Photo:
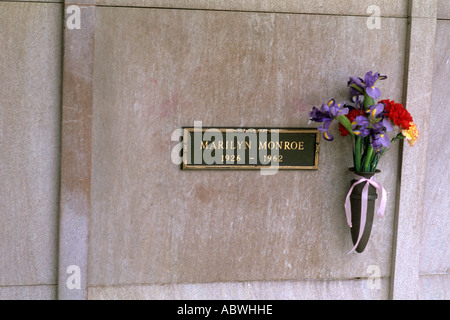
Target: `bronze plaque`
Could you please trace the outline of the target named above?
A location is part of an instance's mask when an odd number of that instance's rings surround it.
[[[304,128],[208,128],[185,127],[183,131],[183,160],[181,168],[185,170],[198,169],[252,169],[271,168],[291,170],[305,170],[318,169],[318,158],[320,138],[318,129]]]

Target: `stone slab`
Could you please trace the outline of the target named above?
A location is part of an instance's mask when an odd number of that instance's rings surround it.
[[[436,274],[434,275],[424,275],[420,276],[419,281],[418,299],[423,300],[450,300],[450,275],[446,274]]]
[[[437,13],[437,18],[439,19],[443,19],[450,20],[450,1],[446,0],[438,0]]]
[[[351,148],[349,142],[338,137],[332,144],[322,141],[318,172],[279,173],[274,176],[262,176],[256,172],[182,172],[171,161],[171,135],[174,130],[201,120],[204,126],[307,126],[309,110],[333,97],[340,100],[348,99],[346,84],[350,75],[362,75],[370,69],[389,74],[389,81],[380,87],[385,97],[400,100],[402,92],[406,19],[382,19],[380,30],[368,30],[363,39],[352,28],[367,28],[365,17],[354,17],[197,11],[97,7],[93,133],[92,210],[89,259],[89,285],[108,285],[194,282],[305,279],[339,279],[365,276],[369,265],[379,265],[383,277],[389,275],[397,169],[398,146],[394,146],[382,161],[379,181],[391,192],[386,217],[375,222],[372,240],[364,254],[347,256],[351,246],[350,231],[346,225],[343,204],[351,177],[347,170],[351,165]]]
[[[18,285],[55,284],[57,280],[56,271],[57,263],[59,182],[60,154],[60,128],[62,41],[62,6],[58,4],[0,2],[0,54],[2,58],[0,65],[0,145],[0,285]]]
[[[429,132],[426,179],[424,199],[424,212],[422,230],[420,265],[420,274],[446,273],[450,272],[450,250],[449,246],[450,240],[450,197],[447,192],[450,173],[445,164],[450,157],[450,147],[442,130],[446,125],[450,115],[448,104],[450,97],[449,91],[444,87],[450,80],[450,20],[439,20],[436,27],[436,42],[434,55],[433,87],[431,100],[430,125]]]
[[[400,186],[398,212],[396,219],[396,226],[393,256],[392,299],[417,299],[419,287],[420,243],[424,212],[424,199],[430,122],[432,86],[433,80],[433,67],[435,44],[436,18],[427,18],[419,17],[420,5],[431,4],[433,1],[415,1],[411,18],[408,46],[408,59],[406,85],[406,102],[405,106],[411,114],[420,132],[419,140],[412,148],[405,140],[403,148],[401,161],[402,165],[400,180]]]
[[[0,300],[55,300],[57,296],[57,285],[35,285],[31,286],[0,286]]]

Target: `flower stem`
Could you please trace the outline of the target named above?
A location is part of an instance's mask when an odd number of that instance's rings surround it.
[[[366,92],[364,95],[364,97],[363,104],[365,109],[367,110],[369,106],[375,105],[374,99],[370,97]]]
[[[356,171],[362,171],[361,162],[361,154],[362,142],[362,138],[358,136],[359,137],[356,137],[355,145],[354,162],[355,167]]]
[[[364,163],[364,172],[368,172],[371,171],[371,161],[374,154],[374,150],[372,146],[370,145],[369,145],[365,156]]]

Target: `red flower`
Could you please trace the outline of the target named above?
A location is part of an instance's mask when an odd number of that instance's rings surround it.
[[[357,116],[362,115],[361,110],[357,109],[353,109],[345,116],[350,120],[348,121],[353,122]],[[346,136],[350,134],[348,131],[343,125],[339,123],[339,130],[341,134],[341,136]]]
[[[391,120],[392,120],[395,125],[405,130],[408,130],[413,120],[410,114],[403,106],[403,105],[394,101],[388,100],[384,100],[380,101],[385,105],[384,111],[385,109],[385,115]]]

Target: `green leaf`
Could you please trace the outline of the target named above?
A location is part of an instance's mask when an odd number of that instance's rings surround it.
[[[373,158],[374,154],[374,150],[372,146],[370,145],[369,144],[368,149],[365,155],[364,164],[364,172],[370,172],[371,170],[371,165]]]
[[[392,140],[391,138],[391,143],[397,141],[397,140],[401,140],[405,138],[405,137],[400,131]]]
[[[363,89],[355,84],[353,84],[349,86],[356,90],[362,94],[364,94],[364,93]]]
[[[336,117],[338,121],[342,124],[349,133],[353,136],[355,135],[353,131],[352,125],[349,119],[344,115],[340,115]]]

